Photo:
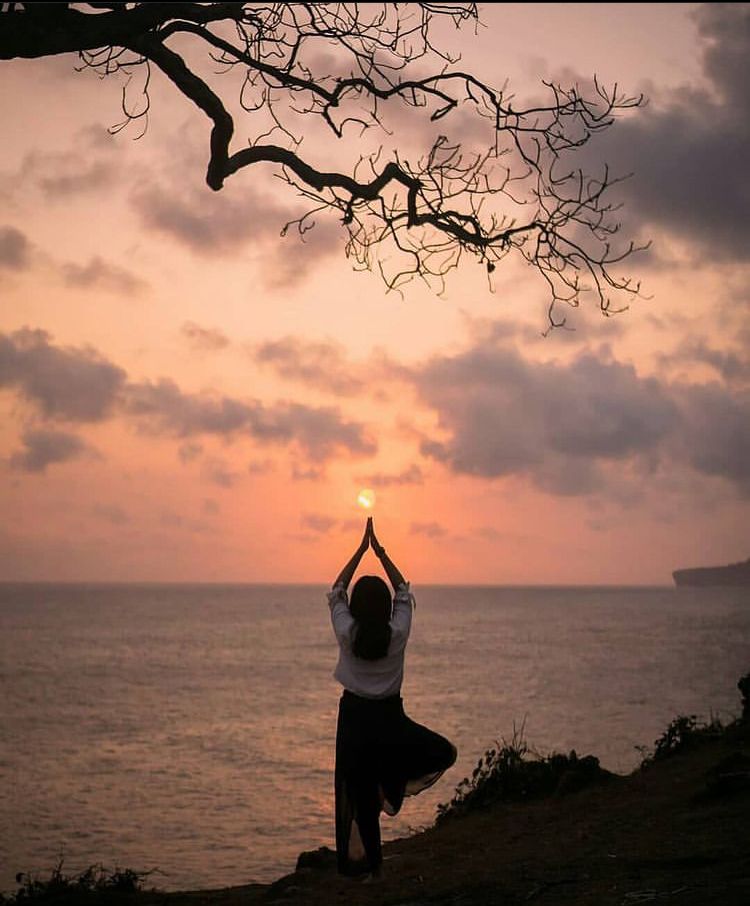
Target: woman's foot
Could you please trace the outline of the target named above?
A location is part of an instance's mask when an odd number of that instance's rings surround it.
[[[395,816],[398,811],[388,800],[385,795],[383,788],[379,784],[378,790],[380,809],[390,816]]]

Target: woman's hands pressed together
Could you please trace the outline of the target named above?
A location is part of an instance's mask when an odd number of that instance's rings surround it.
[[[371,545],[373,551],[380,561],[395,591],[406,581],[398,569],[388,556],[384,547],[378,540],[374,531],[373,518],[368,516],[362,539],[358,547],[335,581],[333,585],[342,585],[346,590],[364,554]]]
[[[385,548],[379,543],[374,531],[373,520],[371,516],[367,521],[368,527],[367,529],[370,545],[376,555],[380,559],[385,550]]]
[[[364,533],[360,546],[361,547],[363,555],[370,545],[373,531],[373,518],[368,516]]]

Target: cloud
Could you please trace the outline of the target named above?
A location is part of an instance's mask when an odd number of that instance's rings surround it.
[[[85,289],[102,289],[128,295],[138,294],[144,291],[148,285],[146,281],[124,268],[109,263],[97,256],[93,256],[85,266],[72,262],[61,264],[61,272],[65,283],[71,287]]]
[[[340,251],[341,230],[333,221],[324,220],[301,232],[293,227],[283,239],[280,234],[285,226],[304,214],[303,208],[280,205],[274,198],[247,188],[240,197],[229,193],[215,193],[202,185],[187,189],[184,185],[158,185],[151,183],[138,188],[132,195],[132,205],[147,228],[169,236],[195,253],[208,257],[222,257],[233,255],[250,244],[263,252],[260,258],[264,282],[270,289],[284,289],[299,283],[309,270],[326,257]]]
[[[127,375],[124,370],[106,360],[90,347],[63,347],[52,345],[50,335],[44,331],[25,328],[8,335],[0,333],[0,387],[7,386],[15,387],[47,417],[84,422],[103,421],[111,412]]]
[[[325,474],[324,469],[313,467],[305,468],[293,463],[291,477],[293,481],[317,481],[323,478]]]
[[[202,433],[223,436],[247,434],[262,442],[296,443],[315,461],[325,460],[342,448],[355,455],[369,455],[376,451],[376,445],[367,435],[362,425],[343,418],[338,410],[332,407],[312,407],[292,402],[281,402],[271,405],[264,405],[258,401],[245,401],[216,394],[185,394],[171,379],[162,379],[156,382],[129,383],[125,395],[127,412],[138,419],[153,431],[185,437]]]
[[[334,518],[324,515],[309,513],[303,515],[300,520],[303,527],[311,530],[319,534],[327,534],[337,524],[338,520]]]
[[[203,464],[202,475],[209,481],[223,488],[228,489],[235,486],[240,477],[239,473],[230,469],[228,465],[223,459],[213,458]]]
[[[35,150],[25,156],[15,179],[18,183],[32,181],[49,201],[66,200],[81,194],[99,192],[112,187],[129,169],[123,166],[122,156],[127,150],[101,124],[92,124],[77,131],[73,138],[74,146],[71,150]]]
[[[162,526],[170,528],[180,528],[184,523],[184,517],[177,513],[169,509],[161,510],[159,517],[159,522]]]
[[[5,269],[18,271],[26,269],[29,265],[30,259],[31,244],[24,233],[12,226],[1,226],[0,231],[0,269]]]
[[[29,472],[44,472],[49,465],[65,462],[79,458],[91,449],[82,439],[75,435],[64,431],[45,429],[28,429],[22,435],[23,448],[15,452],[10,459],[10,467]]]
[[[680,343],[674,352],[660,354],[658,358],[661,364],[667,366],[692,363],[704,364],[713,369],[715,373],[728,383],[750,384],[750,358],[732,350],[722,350],[709,346],[703,339],[686,339]]]
[[[114,525],[123,525],[131,522],[130,517],[127,512],[118,505],[100,504],[96,504],[93,508],[93,513],[98,517]]]
[[[611,485],[613,473],[634,469],[642,476],[686,466],[704,475],[719,476],[734,484],[742,493],[750,493],[750,397],[719,384],[673,383],[639,375],[632,366],[583,351],[568,363],[527,361],[510,345],[479,342],[457,356],[437,356],[413,372],[413,380],[420,398],[436,412],[444,439],[424,438],[420,446],[423,454],[445,463],[453,472],[483,477],[524,476],[541,489],[556,495],[583,495]]]
[[[184,437],[202,433],[221,435],[228,435],[248,428],[255,416],[255,406],[229,397],[217,395],[184,393],[172,379],[160,379],[154,382],[148,381],[127,384],[124,395],[126,411],[150,426],[152,430]]]
[[[82,167],[80,155],[71,153],[56,155],[47,154],[33,161],[33,166],[37,173],[45,166],[50,167],[49,175],[38,175],[38,183],[44,194],[51,199],[58,199],[89,192],[93,192],[109,187],[116,179],[118,171],[113,162],[98,160]]]
[[[369,437],[361,424],[345,420],[335,407],[311,407],[292,402],[286,402],[263,408],[259,407],[252,432],[257,439],[287,442],[296,440],[314,461],[322,461],[332,456],[336,449],[343,449],[354,455],[366,456],[374,454],[377,449],[376,443]]]
[[[415,534],[420,534],[430,538],[437,538],[445,536],[446,530],[436,522],[411,522],[411,532]]]
[[[261,460],[254,460],[248,463],[247,470],[250,475],[257,475],[266,474],[274,470],[274,463],[268,459]]]
[[[420,466],[413,464],[398,473],[372,473],[368,475],[360,476],[356,479],[359,483],[379,488],[405,485],[420,484],[424,481],[424,476]]]
[[[178,457],[181,463],[184,465],[197,459],[203,453],[203,447],[200,443],[190,442],[184,442],[178,449]]]
[[[650,106],[620,122],[597,144],[615,172],[635,174],[619,188],[627,203],[627,217],[632,221],[661,225],[695,243],[713,256],[730,256],[743,261],[750,261],[750,182],[747,177],[747,150],[750,143],[750,4],[705,4],[694,14],[704,46],[703,69],[711,87],[707,90],[683,88],[660,96]]]
[[[230,341],[223,332],[215,328],[209,328],[203,327],[191,321],[186,321],[183,325],[181,329],[182,334],[187,338],[194,350],[204,352],[208,352],[217,351],[227,347]]]
[[[324,514],[306,513],[301,516],[300,521],[303,527],[318,536],[328,534],[335,529],[340,533],[358,532],[361,538],[363,526],[362,520],[358,518],[342,519],[337,519]],[[302,535],[294,536],[301,540],[310,541],[316,539],[308,535]]]
[[[297,230],[291,230],[281,238],[274,236],[273,244],[265,261],[263,272],[265,285],[270,289],[277,290],[287,289],[298,284],[318,265],[326,258],[339,254],[343,250],[344,234],[339,224],[332,220],[324,220],[309,228],[309,223],[302,233]]]
[[[93,256],[88,263],[65,262],[55,266],[65,285],[75,289],[101,289],[125,295],[141,294],[149,286],[146,281],[129,270],[103,260],[100,256]],[[0,227],[0,269],[20,271],[28,269],[31,262],[32,244],[24,233],[11,226]]]
[[[475,528],[473,534],[485,540],[492,542],[502,539],[503,533],[491,526],[484,525]]]
[[[257,345],[251,350],[251,354],[256,362],[273,367],[278,374],[287,379],[301,382],[309,386],[343,396],[350,396],[361,392],[365,386],[365,381],[355,373],[355,367],[346,359],[343,345],[332,342],[310,342],[290,335],[281,339],[268,341]]]
[[[681,402],[682,421],[681,430],[672,440],[675,456],[686,461],[699,472],[728,479],[737,485],[745,494],[750,495],[750,392],[733,394],[717,383],[706,385],[690,385],[677,388],[676,392]]]
[[[346,419],[336,407],[314,407],[294,402],[283,401],[267,405],[257,400],[245,400],[210,392],[186,393],[171,378],[152,381],[128,382],[126,372],[105,359],[93,349],[55,346],[47,332],[25,328],[10,335],[0,334],[0,387],[14,387],[46,417],[81,422],[97,422],[116,415],[132,419],[144,430],[189,439],[202,434],[227,438],[249,436],[262,443],[294,444],[314,463],[320,463],[343,451],[355,456],[371,455],[378,449],[362,424]],[[201,452],[184,444],[179,454],[185,462]]]
[[[489,477],[536,470],[552,454],[570,461],[578,457],[616,459],[652,448],[675,415],[673,405],[661,392],[656,380],[640,380],[631,366],[602,362],[586,352],[569,365],[527,362],[512,347],[480,344],[454,357],[435,357],[416,375],[420,397],[438,412],[441,426],[453,435],[448,442],[424,442],[422,451],[451,465],[456,471]]]
[[[273,198],[246,190],[241,197],[227,193],[215,193],[206,187],[168,187],[151,183],[140,187],[132,197],[133,205],[147,227],[165,234],[186,246],[192,251],[208,256],[234,253],[251,239],[256,241],[273,236],[278,239],[280,229],[290,218],[288,209],[279,205]]]

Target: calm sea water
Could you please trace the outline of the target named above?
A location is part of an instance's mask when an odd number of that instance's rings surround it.
[[[221,886],[271,879],[292,869],[299,851],[332,843],[332,769],[338,687],[330,675],[337,659],[323,588],[296,586],[108,586],[0,585],[0,890],[11,890],[17,870],[47,872],[62,853],[71,872],[97,862],[142,870],[159,866],[154,882],[166,889]],[[730,717],[739,711],[738,677],[750,669],[750,602],[745,589],[427,587],[420,589],[403,690],[408,714],[453,739],[460,751],[459,764],[433,789],[408,803],[397,820],[383,819],[386,839],[432,823],[437,802],[446,801],[486,748],[525,721],[525,738],[534,748],[598,754],[604,766],[624,773],[638,764],[637,744],[651,744],[677,713]]]

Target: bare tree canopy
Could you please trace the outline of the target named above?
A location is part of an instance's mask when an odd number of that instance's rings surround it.
[[[619,241],[619,225],[609,191],[618,180],[607,169],[579,163],[592,157],[583,151],[593,137],[612,126],[618,113],[639,106],[641,99],[603,88],[595,78],[587,90],[543,82],[544,100],[517,109],[507,92],[484,83],[439,44],[435,32],[479,23],[477,7],[471,3],[3,3],[0,19],[0,60],[78,53],[82,65],[104,76],[120,72],[142,79],[135,102],[123,89],[124,124],[148,120],[150,79],[154,66],[212,121],[206,183],[216,191],[236,172],[260,163],[275,164],[275,174],[309,203],[303,216],[289,224],[304,233],[322,211],[335,210],[348,233],[346,251],[358,267],[379,269],[389,289],[397,289],[415,277],[436,285],[470,252],[490,273],[512,252],[534,267],[549,284],[551,324],[565,323],[555,310],[560,302],[575,306],[590,294],[605,314],[622,309],[640,287],[630,277],[613,277],[612,268],[637,249],[632,241]],[[383,144],[392,116],[424,120],[425,148],[414,160],[401,151],[384,152]],[[362,137],[381,131],[378,146],[346,160],[345,148],[361,148]],[[238,113],[251,136],[236,148],[233,140]],[[215,88],[223,78],[237,108]],[[328,135],[331,147],[321,154],[321,134]],[[452,124],[462,138],[448,138]]]

